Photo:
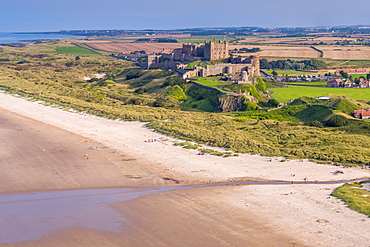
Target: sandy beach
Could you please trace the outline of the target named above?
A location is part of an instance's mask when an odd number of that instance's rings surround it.
[[[65,227],[45,235],[38,240],[0,244],[0,246],[344,246],[370,246],[368,234],[370,219],[349,209],[340,201],[329,195],[339,184],[298,184],[305,181],[341,181],[370,177],[370,171],[359,168],[343,168],[313,163],[306,160],[292,160],[281,163],[282,157],[263,157],[256,155],[242,154],[238,157],[223,158],[209,155],[197,155],[198,151],[185,149],[172,145],[175,139],[154,132],[146,128],[144,123],[113,120],[62,110],[1,93],[0,98],[1,173],[0,194],[5,195],[36,192],[120,188],[139,188],[201,184],[231,181],[288,181],[294,184],[274,185],[221,186],[169,191],[146,195],[128,201],[112,203],[106,206],[125,215],[129,222],[117,232],[90,229],[85,227]],[[338,169],[343,170],[343,174],[332,174]]]

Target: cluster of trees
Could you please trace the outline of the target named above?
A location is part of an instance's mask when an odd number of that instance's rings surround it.
[[[260,52],[262,50],[258,47],[255,47],[250,49],[246,48],[244,48],[238,49],[236,48],[232,51],[242,51],[250,53]]]
[[[306,60],[298,61],[290,59],[282,60],[270,61],[270,63],[267,59],[263,58],[260,61],[261,70],[262,69],[266,69],[293,70],[317,70],[326,69],[327,65],[324,61],[315,59]]]
[[[146,51],[144,50],[140,50],[142,51],[136,51],[129,53],[132,54],[146,54]]]
[[[343,78],[352,80],[354,78],[351,76],[347,73],[342,70],[341,69],[340,74]],[[370,73],[368,73],[367,75],[366,73],[366,78],[363,76],[354,79],[354,82],[358,84],[360,83],[360,78],[363,78],[364,80],[367,79],[365,80],[370,80]],[[328,74],[329,76],[329,73]]]
[[[160,43],[177,43],[178,41],[176,39],[166,38],[158,38],[157,42]]]
[[[148,43],[152,42],[157,43],[175,43],[179,42],[175,39],[167,38],[149,39],[151,38],[140,38],[142,39],[137,39],[136,42],[144,42]]]

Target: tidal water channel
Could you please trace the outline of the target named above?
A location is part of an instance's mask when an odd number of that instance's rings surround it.
[[[227,185],[286,185],[290,182],[227,182],[222,183],[188,186],[169,186],[149,188],[123,188],[60,191],[8,194],[0,195],[0,243],[14,243],[24,241],[36,241],[48,234],[54,233],[62,229],[77,227],[110,232],[118,232],[123,229],[127,224],[128,217],[115,209],[110,205],[134,199],[142,196],[164,192]],[[343,183],[348,181],[340,182],[328,182],[325,184]],[[312,184],[314,183],[308,182],[304,184]],[[367,184],[369,190],[370,184]]]

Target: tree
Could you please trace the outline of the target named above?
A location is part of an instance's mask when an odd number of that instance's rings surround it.
[[[272,75],[274,78],[275,80],[277,78],[278,74],[276,71],[272,71]]]
[[[347,73],[342,70],[343,71],[340,71],[341,76],[346,79],[350,76],[348,76],[348,73]]]
[[[269,98],[268,103],[271,107],[276,107],[280,104],[279,101],[278,101],[275,99],[270,99]]]

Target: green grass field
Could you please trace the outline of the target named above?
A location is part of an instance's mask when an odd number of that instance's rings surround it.
[[[350,61],[349,61],[343,64],[344,65],[350,65],[363,66],[367,67],[370,66],[370,60],[352,60]]]
[[[327,84],[327,82],[325,81],[321,81],[319,82],[286,82],[289,84],[301,85],[316,86],[326,86]]]
[[[271,91],[275,92],[271,95],[280,102],[288,102],[289,100],[293,100],[297,98],[305,96],[309,97],[328,96],[332,97],[341,96],[346,96],[357,100],[361,100],[370,101],[370,88],[358,88],[360,89],[352,88],[335,88],[313,87],[289,86],[285,88],[272,88]]]
[[[85,49],[78,47],[56,47],[54,51],[50,52],[42,52],[44,53],[53,54],[57,54],[61,53],[63,54],[67,54],[79,56],[100,56],[100,55],[86,49]]]
[[[216,78],[215,80],[211,79],[207,79],[201,78],[203,79],[196,80],[195,82],[208,86],[218,88],[220,86],[225,85],[225,83],[226,82],[221,81],[218,81]],[[228,83],[227,81],[226,84],[228,84]]]
[[[319,73],[302,71],[290,70],[262,70],[269,75],[272,75],[272,72],[275,71],[278,73],[278,76],[286,75],[290,76],[305,75],[315,75]]]
[[[350,74],[349,77],[350,75],[353,79],[361,77],[365,77],[366,79],[366,74]]]
[[[209,38],[199,39],[178,39],[178,42],[181,43],[204,43],[205,41],[213,39],[213,37],[207,37]],[[219,37],[214,39],[217,41],[224,40],[230,41],[228,42],[235,40],[235,38],[224,38],[226,39],[222,38]]]

